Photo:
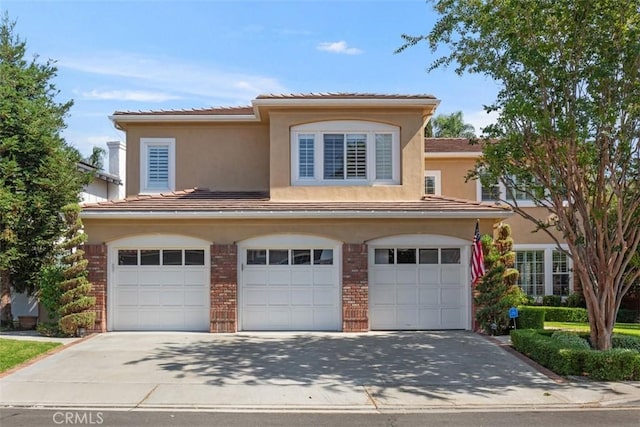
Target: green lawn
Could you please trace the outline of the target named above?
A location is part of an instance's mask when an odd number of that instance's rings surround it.
[[[56,347],[62,345],[61,343],[49,342],[43,342],[19,340],[7,339],[0,338],[0,372],[3,372],[11,368],[27,361],[47,352]]]
[[[590,328],[588,323],[566,322],[545,322],[545,329],[559,329],[589,332]],[[640,324],[636,323],[628,324],[630,323],[617,323],[614,328],[614,333],[624,334],[628,335],[632,335],[640,337]]]

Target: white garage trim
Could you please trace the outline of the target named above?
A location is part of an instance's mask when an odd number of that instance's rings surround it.
[[[369,241],[369,305],[371,329],[471,329],[471,292],[469,274],[470,241],[449,236],[424,234],[391,236]],[[376,249],[392,249],[394,259],[387,265],[384,260],[376,264]],[[457,252],[446,249],[459,249],[459,263],[443,263],[444,253],[453,253],[457,258]],[[419,259],[422,252],[418,249],[432,249],[423,252],[435,255],[437,260],[423,263]],[[415,258],[407,257],[404,263],[399,261],[398,254],[402,248],[406,254],[416,257],[413,262],[406,261]]]
[[[211,242],[189,236],[166,234],[155,234],[128,237],[108,242],[107,263],[107,330],[121,329],[148,330],[156,329],[150,322],[140,326],[120,326],[128,322],[118,321],[118,298],[119,285],[117,277],[121,273],[125,273],[135,280],[128,286],[138,286],[137,292],[140,293],[140,286],[145,283],[156,287],[157,293],[147,292],[147,296],[157,296],[158,301],[171,300],[171,292],[175,296],[183,296],[183,325],[179,320],[169,326],[167,321],[157,329],[162,330],[208,330],[210,319],[210,250]],[[175,255],[179,255],[178,265],[170,265],[161,260],[158,264],[146,266],[142,263],[142,250],[158,251],[163,250],[173,250]],[[139,263],[131,265],[119,265],[118,251],[135,251]],[[175,309],[163,308],[163,303],[158,302],[155,317],[159,317],[161,324],[163,315],[180,316],[180,304],[176,304]],[[188,265],[188,251],[197,256],[197,265]],[[152,318],[154,304],[149,304],[150,308],[147,314]],[[135,297],[139,297],[132,287],[127,291]],[[176,248],[183,251],[175,254]],[[158,252],[161,259],[164,253]],[[163,299],[162,290],[166,293]],[[186,319],[191,315],[191,321]],[[145,311],[140,309],[139,314]]]
[[[238,330],[340,330],[342,325],[341,285],[342,242],[317,236],[305,235],[282,234],[264,236],[248,239],[238,243]],[[287,255],[287,260],[281,264],[271,264],[272,251]],[[293,256],[296,249],[307,257],[308,262],[296,263],[297,255]],[[332,255],[332,261],[316,259],[316,255],[322,256],[326,254]],[[248,253],[260,254],[260,258],[248,259]]]

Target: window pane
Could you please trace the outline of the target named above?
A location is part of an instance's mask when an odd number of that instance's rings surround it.
[[[289,250],[269,250],[269,265],[289,265]]]
[[[266,249],[248,249],[247,252],[247,265],[266,265]]]
[[[152,188],[165,189],[169,187],[169,147],[165,145],[163,146],[147,146],[147,187]]]
[[[311,263],[311,250],[293,250],[292,253],[292,260],[294,265],[310,265]]]
[[[160,250],[140,250],[140,257],[141,265],[160,265]]]
[[[205,251],[203,250],[185,250],[185,265],[205,265],[205,255],[204,257]]]
[[[434,176],[425,176],[425,194],[430,195],[435,195],[436,193],[436,177]]]
[[[488,186],[482,185],[482,191],[481,195],[482,201],[495,201],[500,199],[500,189],[498,184],[497,183],[490,186]]]
[[[138,265],[138,250],[118,250],[118,265]]]
[[[366,158],[366,134],[348,134],[346,138],[346,144],[347,179],[367,179]]]
[[[394,264],[394,249],[375,249],[375,264]]]
[[[441,264],[460,264],[460,248],[442,248],[441,251]]]
[[[315,249],[314,252],[314,265],[333,265],[333,249]]]
[[[531,296],[540,296],[544,295],[544,251],[516,251],[516,263],[515,267],[519,272],[518,284],[519,284],[525,293]]]
[[[397,249],[397,264],[415,264],[416,262],[416,249],[410,248],[412,249],[399,249],[401,248]]]
[[[559,251],[552,251],[552,265],[553,295],[568,296],[570,292],[570,273],[568,265],[568,258],[566,253]]]
[[[182,250],[162,250],[163,265],[182,265]]]
[[[298,149],[299,153],[299,178],[314,178],[314,134],[305,134],[303,135],[299,135],[298,141],[299,145]]]
[[[376,180],[389,180],[393,179],[392,143],[392,134],[375,134],[376,152]]]
[[[344,179],[344,134],[324,134],[324,179],[330,180],[335,179],[341,180]]]
[[[419,263],[422,264],[438,264],[438,249],[419,249]]]

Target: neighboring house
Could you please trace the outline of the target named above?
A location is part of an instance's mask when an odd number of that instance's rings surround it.
[[[555,241],[543,231],[535,232],[535,225],[517,214],[503,221],[511,225],[516,255],[516,267],[520,272],[518,283],[527,294],[539,300],[545,295],[569,296],[573,289],[573,283],[571,259],[563,252],[558,250]],[[505,187],[500,185],[484,189],[478,180],[465,180],[468,171],[474,168],[475,162],[482,154],[480,144],[471,145],[467,138],[425,138],[425,194],[439,194],[482,202],[495,203],[499,196],[505,199]],[[545,208],[535,207],[532,201],[527,199],[526,194],[516,193],[515,197],[519,205],[526,208],[535,218],[546,218],[549,214]]]
[[[472,322],[469,262],[471,243],[477,219],[483,232],[489,233],[495,223],[513,214],[507,207],[477,201],[474,193],[464,199],[424,194],[424,127],[440,102],[431,95],[313,94],[259,96],[247,107],[171,111],[115,112],[111,118],[117,128],[126,132],[126,199],[87,205],[81,214],[89,240],[85,248],[97,303],[98,321],[94,330],[195,330],[217,332],[273,330],[313,330],[346,331],[434,329],[470,329]],[[453,184],[442,169],[442,193]]]
[[[80,194],[81,203],[92,203],[116,199],[125,197],[124,189],[125,171],[124,165],[126,160],[125,155],[126,147],[121,141],[107,141],[109,161],[109,172],[102,171],[86,162],[78,162],[77,166],[80,171],[94,174],[94,178],[89,184],[85,186]],[[14,318],[21,316],[36,316],[47,321],[48,317],[43,308],[39,307],[37,295],[29,296],[24,293],[14,293],[11,298],[12,312]]]

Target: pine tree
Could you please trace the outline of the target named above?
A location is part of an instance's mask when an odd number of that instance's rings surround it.
[[[476,318],[482,329],[489,333],[502,333],[508,329],[510,320],[508,314],[508,309],[526,302],[526,297],[517,284],[519,272],[513,267],[515,263],[515,252],[513,252],[513,240],[511,236],[511,227],[507,224],[501,223],[496,228],[496,240],[487,235],[483,236],[481,241],[484,255],[486,273],[476,287],[474,294],[474,301],[477,308],[476,313]]]
[[[79,215],[81,207],[77,204],[66,205],[62,210],[67,226],[67,230],[65,234],[65,240],[61,244],[64,254],[62,258],[64,280],[60,283],[63,293],[60,300],[61,304],[59,326],[64,333],[76,335],[78,328],[89,328],[94,325],[96,316],[95,312],[90,310],[95,304],[96,298],[88,296],[93,288],[87,277],[87,268],[88,262],[84,257],[84,251],[80,248],[86,240],[86,235],[82,231],[82,223]]]

